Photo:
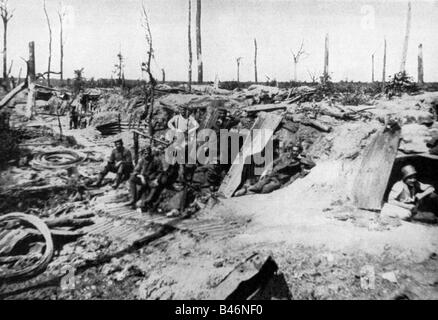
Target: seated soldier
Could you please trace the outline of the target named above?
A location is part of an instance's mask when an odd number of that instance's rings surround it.
[[[436,222],[436,217],[438,214],[438,197],[433,186],[419,182],[417,179],[417,173],[415,168],[411,165],[406,165],[401,169],[402,175],[402,180],[395,183],[390,192],[388,198],[388,202],[382,209],[382,215],[409,220],[410,219],[428,222]]]
[[[248,191],[259,193],[269,193],[280,188],[283,185],[292,183],[297,179],[305,176],[311,168],[315,166],[314,162],[310,159],[301,155],[302,151],[302,147],[298,145],[294,145],[277,159],[272,163],[272,172],[269,174],[260,178],[256,184],[248,188]]]
[[[147,196],[142,205],[144,207],[155,199],[163,184],[161,180],[161,175],[163,171],[163,168],[161,160],[157,155],[153,153],[151,148],[147,147],[143,152],[142,158],[140,159],[133,172],[129,181],[130,184],[131,200],[128,205],[135,207],[138,200],[147,192]]]
[[[109,171],[110,172],[116,173],[116,178],[114,182],[113,187],[115,190],[120,184],[120,183],[128,178],[133,169],[133,166],[131,153],[128,149],[124,148],[122,139],[120,139],[115,141],[115,148],[112,152],[109,160],[103,171],[99,175],[98,181],[95,186],[97,187],[101,186],[103,180]]]

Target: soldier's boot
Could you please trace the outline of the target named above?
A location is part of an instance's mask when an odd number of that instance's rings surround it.
[[[117,172],[115,180],[112,186],[113,189],[117,189],[121,183],[122,181],[122,174],[118,173]]]
[[[102,184],[104,177],[104,175],[100,173],[98,176],[98,180],[97,181],[94,185],[94,187],[100,187]]]
[[[138,200],[137,188],[135,182],[131,181],[130,182],[130,188],[131,200],[128,204],[128,206],[130,206],[134,207]]]

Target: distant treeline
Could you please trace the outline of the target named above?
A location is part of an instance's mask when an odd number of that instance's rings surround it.
[[[264,85],[282,88],[291,88],[300,86],[304,86],[316,87],[322,85],[318,82],[283,81],[283,82],[273,80],[275,81],[268,81],[255,83],[253,82],[221,81],[218,88],[227,90],[244,89],[254,84]],[[332,90],[339,92],[355,92],[360,91],[364,93],[378,93],[381,89],[381,82],[370,82],[340,81],[338,82],[331,82]],[[91,78],[83,81],[84,88],[104,88],[121,87],[122,85],[117,79],[97,79]],[[67,89],[71,89],[73,85],[74,79],[67,79],[62,81],[58,79],[51,79],[51,85],[54,87],[64,87]],[[124,80],[123,87],[129,90],[136,87],[142,86],[145,82],[140,80]],[[429,82],[419,86],[426,91],[438,91],[438,82]],[[185,81],[166,81],[165,84],[174,87],[187,84]],[[203,82],[202,85],[213,85],[213,82]],[[44,79],[37,81],[42,84],[46,84]],[[197,85],[199,83],[193,83],[193,85]]]

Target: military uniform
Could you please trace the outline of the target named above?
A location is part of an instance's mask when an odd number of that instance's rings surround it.
[[[147,203],[151,202],[158,194],[161,190],[163,185],[163,181],[159,181],[163,172],[163,166],[161,161],[156,155],[151,155],[149,159],[143,157],[138,163],[135,168],[133,172],[129,181],[130,185],[131,199],[132,199],[131,204],[134,205],[138,200],[145,192],[149,192],[144,202]],[[140,176],[144,177],[144,181],[139,177]]]
[[[248,189],[250,191],[260,193],[269,193],[277,189],[286,184],[290,184],[299,178],[304,177],[306,173],[305,169],[309,170],[315,166],[314,162],[310,159],[302,156],[294,157],[289,153],[280,156],[273,164],[273,169],[271,173],[266,176],[261,178],[257,183]]]
[[[102,182],[103,178],[107,175],[108,172],[112,172],[117,174],[115,185],[116,189],[120,183],[124,180],[128,178],[133,169],[132,156],[130,151],[126,148],[122,147],[119,151],[116,147],[112,152],[109,160],[105,167],[99,176],[99,180],[97,184],[99,186]]]

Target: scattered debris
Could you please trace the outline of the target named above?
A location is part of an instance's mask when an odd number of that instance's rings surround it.
[[[375,288],[375,274],[374,267],[370,265],[366,265],[361,268],[360,273],[360,280],[361,288],[364,290],[374,290]]]
[[[397,283],[397,279],[396,274],[397,271],[393,271],[389,272],[386,272],[379,275],[384,279],[389,281],[393,283]]]

